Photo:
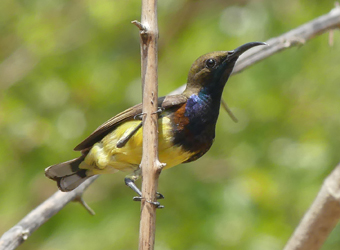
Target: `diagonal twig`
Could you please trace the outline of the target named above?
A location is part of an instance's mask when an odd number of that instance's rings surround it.
[[[99,176],[93,176],[86,181],[80,186],[74,190],[70,192],[65,192],[57,191],[50,197],[33,210],[27,215],[18,223],[4,234],[2,236],[0,239],[0,250],[10,250],[14,249],[24,242],[30,235],[53,216],[57,213],[71,201],[77,201],[77,199],[81,199],[84,192],[92,183]]]

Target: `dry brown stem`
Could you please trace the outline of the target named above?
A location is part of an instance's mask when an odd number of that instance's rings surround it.
[[[141,166],[143,179],[142,184],[141,217],[140,221],[139,242],[139,250],[150,250],[154,249],[155,235],[156,207],[152,202],[156,202],[156,195],[158,184],[158,180],[161,170],[161,165],[158,159],[158,133],[157,124],[158,116],[157,112],[158,96],[158,75],[157,68],[158,58],[157,54],[158,36],[157,11],[157,0],[142,0],[142,8],[141,23],[137,22],[132,22],[140,29],[141,43],[141,60],[143,95],[143,152]]]

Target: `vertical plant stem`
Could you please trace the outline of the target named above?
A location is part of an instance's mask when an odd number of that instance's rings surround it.
[[[136,25],[140,28],[141,42],[141,60],[143,95],[143,154],[141,164],[143,180],[142,183],[142,194],[143,198],[141,204],[141,215],[139,237],[139,250],[154,249],[155,235],[156,206],[150,202],[156,201],[156,193],[158,184],[158,180],[161,169],[161,165],[158,159],[158,135],[157,122],[158,116],[156,112],[157,110],[158,89],[157,66],[158,57],[157,56],[158,29],[157,18],[157,0],[142,0],[142,6],[141,23]]]

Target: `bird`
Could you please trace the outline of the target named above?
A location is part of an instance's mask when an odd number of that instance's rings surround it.
[[[165,163],[164,170],[180,164],[195,161],[205,154],[212,146],[215,136],[215,130],[220,108],[223,89],[240,55],[253,47],[267,44],[262,42],[251,42],[242,45],[233,50],[212,52],[201,56],[193,63],[188,74],[186,87],[182,94],[170,95],[158,98],[158,150],[160,162]],[[142,110],[142,104],[138,104],[116,115],[101,125],[97,129],[73,149],[81,152],[81,156],[72,160],[53,165],[45,169],[45,175],[56,182],[60,190],[65,192],[73,190],[90,177],[99,174],[114,173],[118,171],[129,172],[125,179],[125,184],[135,191],[141,200],[142,194],[134,182],[141,177],[140,163],[142,156],[142,139],[143,135]],[[156,198],[164,198],[159,193]]]

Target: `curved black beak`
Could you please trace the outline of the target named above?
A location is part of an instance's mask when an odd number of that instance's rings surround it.
[[[261,42],[251,42],[244,44],[235,49],[231,51],[229,51],[229,55],[228,58],[229,60],[233,58],[238,57],[246,51],[256,46],[263,45],[268,45],[267,43]]]

